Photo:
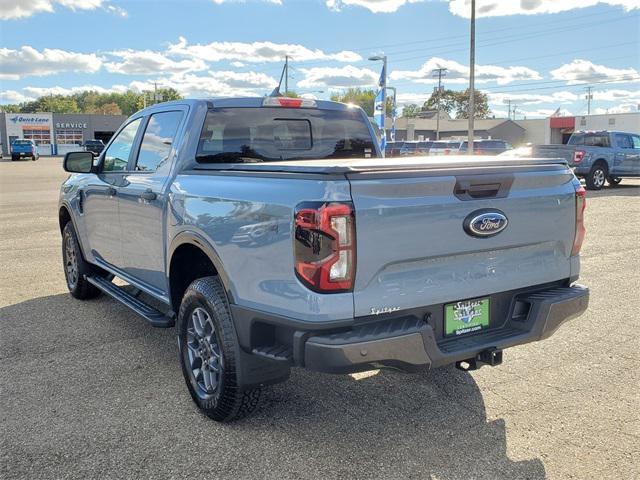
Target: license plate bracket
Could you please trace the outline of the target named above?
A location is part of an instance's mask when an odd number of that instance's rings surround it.
[[[444,330],[445,336],[459,336],[478,332],[489,327],[490,319],[490,297],[483,297],[467,300],[463,300],[445,305],[444,310]]]

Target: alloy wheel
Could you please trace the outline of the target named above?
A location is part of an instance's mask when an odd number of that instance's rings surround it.
[[[597,188],[601,188],[604,185],[606,177],[605,172],[601,169],[596,169],[593,173],[593,183]]]
[[[193,310],[188,322],[186,340],[189,370],[191,378],[201,392],[206,395],[213,395],[219,387],[223,368],[223,357],[213,321],[209,313],[200,306]]]
[[[73,239],[71,235],[67,234],[65,237],[65,268],[67,280],[70,289],[73,290],[77,284],[79,275],[78,260],[74,243]]]

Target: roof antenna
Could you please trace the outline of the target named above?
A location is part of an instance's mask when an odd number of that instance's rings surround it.
[[[285,62],[281,75],[278,86],[274,88],[274,89],[269,96],[272,97],[281,97],[284,95],[280,92],[280,88],[282,84],[282,82],[286,72],[288,78],[288,56],[285,57]]]

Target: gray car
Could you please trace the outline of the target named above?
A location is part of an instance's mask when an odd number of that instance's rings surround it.
[[[262,386],[286,380],[294,366],[329,373],[347,373],[385,367],[412,372],[453,364],[464,370],[500,365],[505,348],[544,339],[587,308],[589,290],[577,284],[580,268],[579,252],[584,238],[584,191],[564,160],[497,157],[407,157],[383,159],[370,123],[362,109],[332,102],[276,97],[236,99],[186,100],[163,103],[138,112],[124,123],[98,158],[89,152],[69,152],[63,166],[72,174],[61,186],[59,209],[63,264],[68,288],[76,299],[91,299],[103,292],[129,307],[155,327],[175,327],[183,376],[191,397],[206,415],[221,422],[239,418],[256,408]]]

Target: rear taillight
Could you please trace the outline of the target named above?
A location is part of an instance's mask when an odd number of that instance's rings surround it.
[[[347,291],[352,290],[355,274],[355,263],[356,259],[354,214],[350,204],[338,203],[327,203],[316,206],[309,204],[303,206],[297,210],[295,217],[295,231],[294,250],[295,270],[298,277],[303,283],[313,290],[325,293]]]
[[[586,207],[586,190],[580,185],[576,187],[576,218],[574,242],[571,253],[572,256],[578,255],[581,249],[585,236],[586,231],[584,225],[584,211]]]
[[[446,155],[449,155],[451,151],[450,149],[444,149],[444,152],[442,152]]]
[[[582,162],[584,158],[586,152],[581,150],[576,150],[574,153],[573,162],[574,164],[578,164]]]

